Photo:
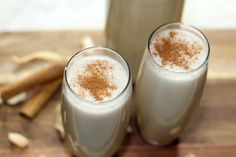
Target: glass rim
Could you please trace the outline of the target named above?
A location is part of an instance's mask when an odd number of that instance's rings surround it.
[[[92,105],[90,103],[93,103],[94,105],[98,105],[100,106],[105,104],[103,103],[107,103],[112,101],[116,99],[122,95],[125,92],[129,85],[131,81],[132,75],[130,67],[127,61],[123,56],[119,54],[114,50],[113,49],[101,46],[94,46],[90,47],[82,49],[71,56],[67,63],[66,63],[64,71],[65,79],[64,77],[67,86],[74,96],[80,100],[87,102],[88,102],[88,104],[82,106],[88,106]],[[89,50],[98,50],[96,49],[108,51],[118,56],[123,62],[124,60],[125,66],[127,66],[128,73],[128,77],[126,85],[124,87],[119,94],[118,94],[114,97],[110,99],[103,101],[94,101],[86,99],[80,96],[73,90],[69,84],[69,82],[67,78],[67,74],[69,67],[70,64],[73,59],[77,56],[87,52]],[[109,106],[111,105],[106,105]]]
[[[168,72],[178,74],[186,74],[193,73],[197,71],[203,67],[208,61],[210,53],[210,46],[209,42],[207,38],[202,31],[195,27],[191,25],[187,25],[183,23],[179,22],[171,22],[169,23],[163,24],[159,26],[155,29],[154,30],[151,34],[148,39],[148,46],[147,44],[149,55],[150,53],[151,57],[155,64],[156,65],[162,70]],[[207,48],[207,55],[203,63],[202,63],[196,68],[192,70],[188,71],[173,71],[163,67],[162,65],[158,64],[153,55],[150,49],[150,45],[152,44],[151,40],[156,32],[162,28],[168,26],[173,26],[175,25],[179,25],[184,27],[190,30],[191,29],[195,31],[201,35],[203,36],[203,38],[201,37],[199,38],[203,39],[206,44]]]

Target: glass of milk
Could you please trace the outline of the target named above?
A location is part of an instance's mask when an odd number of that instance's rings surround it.
[[[66,135],[66,140],[74,154],[79,156],[88,157],[92,156],[97,157],[112,156],[119,148],[125,135],[129,120],[132,90],[132,80],[130,68],[124,58],[111,49],[100,47],[92,47],[83,50],[75,54],[68,62],[65,68],[62,90],[62,98],[61,103],[63,124]]]
[[[154,145],[166,145],[171,143],[175,139],[176,139],[184,128],[192,113],[199,103],[202,94],[206,79],[210,49],[207,39],[201,31],[193,27],[179,23],[168,23],[170,24],[163,25],[159,27],[153,32],[149,38],[136,81],[135,94],[135,101],[137,109],[137,122],[141,136],[147,142]]]

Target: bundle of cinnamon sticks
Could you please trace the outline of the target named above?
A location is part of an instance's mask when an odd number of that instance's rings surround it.
[[[25,101],[20,110],[20,113],[30,119],[34,117],[52,96],[55,92],[61,85],[64,67],[68,59],[64,59],[59,55],[53,52],[47,51],[38,51],[26,56],[21,58],[14,56],[12,58],[13,61],[18,64],[22,64],[30,62],[37,59],[50,61],[52,63],[48,66],[43,68],[20,80],[16,79],[16,81],[0,87],[0,103],[7,103],[9,104],[13,101],[11,101],[22,93],[28,91],[32,89],[37,88],[37,89],[29,99]],[[81,48],[90,47],[94,45],[92,38],[87,36],[82,39],[81,43]]]
[[[0,87],[0,91],[1,101],[7,103],[8,100],[17,95],[23,92],[33,89],[37,88],[29,99],[25,101],[23,105],[20,110],[20,113],[29,118],[33,118],[40,110],[46,103],[49,99],[61,85],[62,77],[65,63],[66,62],[61,60],[61,61],[54,62],[49,65],[48,66],[38,70],[23,79],[17,80],[2,87]]]
[[[64,69],[66,63],[68,59],[61,56],[53,52],[47,51],[39,51],[32,53],[23,57],[13,56],[12,60],[19,65],[24,64],[37,60],[46,60],[51,63],[39,69],[24,77],[23,79],[15,78],[14,81],[10,81],[4,80],[6,82],[10,82],[0,87],[0,104],[7,104],[11,105],[16,104],[23,100],[24,101],[20,109],[20,114],[30,119],[34,118],[47,103],[56,91],[61,87]],[[8,135],[9,142],[20,148],[25,148],[29,145],[29,140],[24,136],[18,133],[11,133],[11,131]],[[58,103],[56,107],[56,118],[54,126],[59,134],[60,139],[63,141],[65,136],[64,130],[62,125],[62,121],[60,113],[60,103]],[[81,48],[84,48],[94,46],[93,40],[88,36],[82,39],[81,43]],[[26,93],[31,93],[26,96],[25,92]]]

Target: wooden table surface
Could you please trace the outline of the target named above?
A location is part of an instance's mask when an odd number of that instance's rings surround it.
[[[127,135],[123,145],[116,155],[123,157],[182,157],[191,152],[200,157],[236,157],[236,30],[205,30],[204,32],[208,38],[211,46],[211,51],[208,77],[203,96],[198,109],[184,131],[179,138],[178,143],[167,147],[156,147],[145,144],[134,129],[133,133]],[[31,120],[26,119],[18,114],[21,104],[12,107],[8,106],[4,108],[5,112],[5,120],[0,129],[0,157],[37,157],[43,154],[49,157],[66,157],[71,156],[65,151],[63,143],[59,139],[53,125],[55,118],[55,105],[59,100],[59,94],[56,94],[43,110],[39,114],[35,119]],[[80,49],[80,42],[82,37],[89,35],[95,40],[96,44],[103,45],[104,40],[102,31],[56,31],[54,32],[18,32],[10,33],[4,32],[0,33],[0,74],[12,72],[15,68],[9,68],[13,63],[9,61],[11,56],[16,54],[21,55],[40,50],[49,50],[64,54],[72,54]],[[23,134],[30,139],[30,144],[28,148],[24,150],[14,147],[8,142],[7,133],[11,131],[15,131]]]

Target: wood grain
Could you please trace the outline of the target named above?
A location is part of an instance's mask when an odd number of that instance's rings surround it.
[[[236,69],[235,71],[236,65],[236,44],[235,46],[236,40],[236,30],[207,30],[202,32],[207,36],[210,44],[210,53],[209,68],[208,79],[236,79]]]
[[[203,96],[198,109],[176,143],[167,147],[155,147],[148,145],[142,141],[135,129],[133,134],[128,134],[123,145],[115,156],[128,157],[182,157],[191,151],[199,157],[220,157],[224,156],[231,157],[236,157],[236,65],[236,30],[205,30],[204,32],[207,36],[211,45],[211,53],[209,67],[209,74]],[[55,156],[60,157],[71,157],[65,149],[59,138],[53,125],[56,112],[55,108],[60,96],[59,91],[34,120],[30,121],[21,117],[18,113],[21,105],[10,107],[5,107],[5,122],[0,128],[0,157],[36,157],[43,154],[49,157]],[[101,31],[67,31],[63,32],[38,32],[0,33],[0,72],[9,71],[14,72],[17,67],[7,65],[13,65],[9,61],[10,55],[16,54],[20,55],[40,50],[46,50],[55,51],[64,55],[70,55],[80,49],[79,42],[83,36],[90,35],[95,39],[95,43],[100,44],[104,43],[103,35]],[[30,139],[30,144],[28,149],[24,150],[17,149],[7,141],[7,133],[11,131],[15,131],[23,134]]]

